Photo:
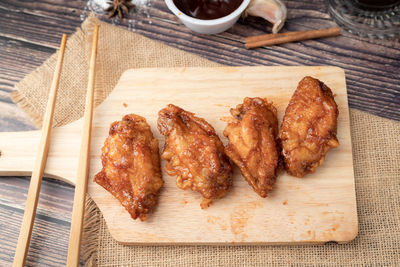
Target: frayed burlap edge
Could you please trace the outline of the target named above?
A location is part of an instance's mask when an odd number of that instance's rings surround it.
[[[81,264],[84,266],[97,266],[97,251],[100,231],[99,231],[101,215],[99,210],[95,202],[91,199],[89,195],[86,195],[85,210],[84,222],[83,229],[82,238],[81,253],[80,258],[81,256]]]
[[[40,128],[42,124],[42,117],[37,114],[39,114],[38,112],[33,105],[29,102],[27,98],[26,98],[17,91],[14,91],[10,93],[10,97],[14,103],[18,105],[32,120],[36,127]],[[40,77],[32,75],[34,79],[38,79],[35,77]]]
[[[11,92],[10,96],[13,102],[19,106],[33,121],[35,125],[40,129],[42,125],[42,116],[39,115],[41,112],[37,110],[33,104],[28,100],[28,98],[19,92],[19,87],[29,87],[29,84],[38,83],[41,81],[42,77],[44,71],[51,70],[54,72],[54,68],[56,64],[59,53],[59,50],[51,56],[39,67],[29,74],[14,87],[15,91]],[[85,38],[84,33],[81,28],[77,28],[77,30],[72,36],[68,38],[66,48],[65,54],[67,54],[71,47],[78,46],[82,43]]]
[[[49,72],[54,73],[59,51],[58,51],[52,55],[39,67],[29,74],[14,87],[14,91],[10,93],[10,97],[14,103],[20,107],[32,120],[36,127],[41,128],[43,120],[42,112],[35,107],[35,104],[29,101],[28,97],[20,92],[20,88],[31,88],[30,84],[40,84],[43,77],[43,73],[47,73]],[[76,31],[75,33],[68,37],[64,59],[64,65],[66,61],[66,57],[71,57],[75,59],[80,58],[82,62],[88,62],[88,57],[92,39],[94,24],[101,23],[92,12],[89,16]],[[96,87],[95,97],[94,98],[95,106],[99,105],[106,97],[105,92],[103,92],[101,87]],[[86,53],[80,54],[74,53],[73,49],[83,48]],[[70,122],[55,121],[53,126],[60,126]],[[50,88],[46,88],[47,92]]]

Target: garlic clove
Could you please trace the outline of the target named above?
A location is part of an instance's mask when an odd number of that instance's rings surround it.
[[[263,18],[273,24],[272,32],[277,33],[283,26],[286,20],[287,16],[287,10],[285,5],[282,1],[278,0],[251,0],[249,5],[245,11],[245,16],[249,15]]]

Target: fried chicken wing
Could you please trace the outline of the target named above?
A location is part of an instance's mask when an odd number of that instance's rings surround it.
[[[166,137],[165,147],[162,153],[162,158],[168,161],[166,168],[167,173],[172,176],[177,176],[176,184],[179,188],[186,189],[190,188],[201,193],[203,197],[203,201],[200,205],[204,210],[211,202],[214,199],[223,197],[232,185],[232,167],[227,156],[225,154],[223,145],[212,126],[203,119],[174,105],[170,104],[159,112],[158,127],[160,133]]]
[[[224,135],[229,139],[229,143],[225,150],[228,156],[240,169],[242,174],[254,191],[262,197],[266,197],[276,180],[277,169],[279,164],[279,147],[277,143],[278,128],[277,111],[275,107],[265,99],[259,98],[250,98],[246,97],[243,103],[230,111],[233,117],[233,121],[228,124],[224,131]]]
[[[109,136],[106,140],[102,149],[102,170],[95,176],[94,180],[116,197],[130,214],[133,219],[139,218],[143,221],[146,220],[147,214],[157,203],[158,194],[163,184],[160,168],[158,141],[154,138],[149,126],[144,118],[134,114],[130,114],[123,117],[122,121],[117,121],[111,124],[109,132]]]
[[[324,157],[329,150],[339,145],[336,135],[337,131],[337,125],[338,109],[331,90],[325,84],[318,80],[311,77],[305,77],[300,82],[290,101],[285,113],[281,127],[279,136],[282,144],[282,151],[287,171],[294,176],[301,177],[308,173],[313,173],[324,161]]]

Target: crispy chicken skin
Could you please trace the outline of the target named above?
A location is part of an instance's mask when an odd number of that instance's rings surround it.
[[[300,82],[289,103],[284,116],[279,135],[282,146],[282,152],[287,170],[292,176],[302,177],[308,173],[312,173],[324,162],[324,158],[327,152],[332,148],[338,147],[339,143],[336,137],[337,129],[338,108],[333,96],[331,89],[320,81],[311,77],[305,77]]]
[[[242,174],[254,191],[262,197],[267,197],[268,192],[272,191],[272,187],[276,180],[277,170],[279,163],[279,147],[277,142],[278,128],[277,111],[275,107],[265,99],[259,98],[250,98],[246,97],[242,104],[237,105],[235,109],[230,110],[234,120],[228,124],[224,131],[224,135],[230,140],[225,150],[228,156],[240,169]]]
[[[102,149],[102,170],[95,176],[94,180],[116,197],[130,214],[133,219],[139,218],[143,221],[146,220],[147,213],[156,205],[159,192],[163,184],[160,168],[158,141],[154,138],[149,126],[144,118],[134,114],[130,114],[123,117],[122,121],[117,121],[111,124],[109,132],[109,136],[106,140]]]
[[[174,105],[170,104],[165,108],[159,111],[158,124],[158,128],[161,134],[165,136],[166,140],[162,154],[162,158],[168,161],[165,168],[168,174],[177,177],[176,183],[179,188],[184,189],[190,188],[194,191],[200,192],[203,196],[203,200],[200,205],[203,209],[209,206],[212,200],[223,197],[230,188],[232,184],[232,167],[227,156],[225,154],[223,145],[212,126],[203,119]]]

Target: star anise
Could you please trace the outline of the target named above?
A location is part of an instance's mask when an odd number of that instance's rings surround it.
[[[114,0],[107,3],[111,6],[104,10],[109,13],[107,18],[111,18],[117,15],[121,19],[126,15],[127,15],[132,8],[134,8],[134,4],[130,1],[132,0]]]

